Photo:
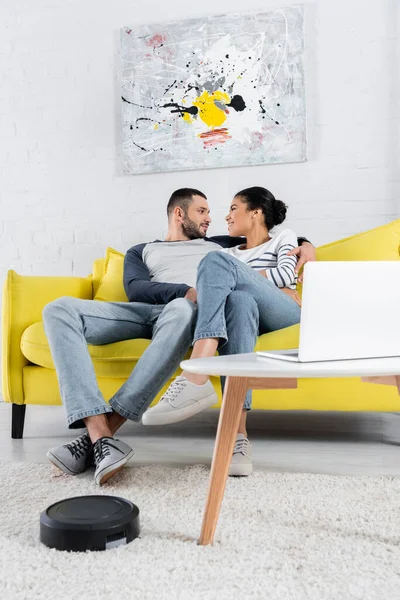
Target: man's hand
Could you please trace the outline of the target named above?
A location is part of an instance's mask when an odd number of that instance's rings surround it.
[[[296,266],[295,271],[298,274],[300,270],[304,265],[306,263],[310,261],[316,261],[316,251],[314,246],[309,242],[303,242],[303,244],[289,252],[288,253],[289,257],[295,255],[299,258]],[[298,278],[299,283],[302,283],[303,279],[303,273],[301,273]]]
[[[189,288],[184,297],[185,298],[193,302],[193,303],[197,303],[197,290],[194,288]]]

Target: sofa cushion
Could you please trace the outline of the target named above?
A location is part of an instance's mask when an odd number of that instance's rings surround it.
[[[92,299],[96,294],[98,289],[105,270],[105,266],[106,258],[99,258],[94,260],[92,270]]]
[[[123,254],[112,248],[107,248],[103,275],[94,297],[94,300],[120,302],[127,302],[128,300],[124,289],[123,282],[124,253]]]
[[[138,360],[149,345],[151,341],[143,339],[127,340],[99,346],[88,345],[90,355],[92,358],[96,373],[100,377],[110,377],[115,378],[128,377]],[[21,339],[21,350],[25,357],[33,364],[54,370],[54,364],[44,329],[43,322],[37,322],[26,329]],[[295,325],[285,329],[260,336],[257,343],[256,349],[285,349],[297,347],[299,335],[299,326]],[[187,358],[191,357],[189,351]]]
[[[128,377],[132,371],[137,361],[146,349],[150,343],[151,340],[141,339],[130,340],[97,346],[89,345],[89,352],[92,358],[96,373],[100,377],[110,377],[115,378]],[[44,329],[43,322],[37,322],[26,329],[23,334],[21,340],[21,350],[24,356],[32,363],[50,369],[55,369],[47,338]]]
[[[326,261],[361,261],[398,260],[400,256],[400,219],[388,224],[317,248],[317,260]]]
[[[300,326],[298,324],[292,326],[259,336],[256,344],[255,351],[262,350],[280,350],[298,348],[299,342],[299,334]]]

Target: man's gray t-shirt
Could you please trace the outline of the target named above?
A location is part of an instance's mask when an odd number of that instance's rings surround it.
[[[203,239],[196,239],[187,241],[156,242],[147,244],[143,250],[142,258],[149,271],[150,277],[152,282],[172,283],[179,284],[185,284],[190,287],[196,287],[197,268],[202,258],[208,254],[209,252],[222,249],[219,244]]]

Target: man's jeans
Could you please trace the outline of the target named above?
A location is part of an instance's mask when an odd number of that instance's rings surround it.
[[[66,409],[68,427],[73,428],[84,427],[83,418],[115,411],[130,420],[140,421],[141,417],[161,388],[175,372],[191,345],[196,315],[196,305],[185,299],[176,299],[165,305],[153,305],[141,303],[111,303],[63,297],[47,305],[43,311],[44,325],[57,373],[61,397]],[[87,344],[102,345],[119,341],[139,338],[152,339],[151,343],[140,358],[129,378],[112,398],[107,405],[99,389]]]
[[[256,271],[234,257],[219,251],[213,251],[204,257],[199,265],[197,278],[198,310],[194,341],[205,338],[220,338],[219,355],[226,355],[253,352],[258,335],[288,327],[300,321],[300,308],[295,301]],[[244,408],[251,408],[251,392],[247,392]]]

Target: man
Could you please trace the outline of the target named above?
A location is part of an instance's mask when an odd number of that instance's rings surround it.
[[[47,455],[51,462],[68,474],[82,473],[95,460],[95,482],[101,485],[122,468],[133,454],[133,450],[125,443],[113,437],[115,433],[127,419],[139,421],[160,389],[176,370],[191,345],[196,315],[196,276],[198,263],[210,251],[237,244],[239,239],[226,236],[205,238],[211,220],[206,196],[198,190],[187,188],[173,192],[168,204],[168,233],[165,240],[135,246],[127,252],[124,265],[124,284],[129,303],[106,303],[67,297],[58,299],[45,307],[43,314],[45,328],[56,368],[62,400],[66,408],[68,425],[70,429],[86,427],[88,431],[68,444],[50,449]],[[152,339],[151,343],[142,356],[128,379],[107,404],[104,400],[98,387],[87,344],[101,345],[118,341],[139,338]],[[217,398],[212,386],[208,384],[195,391],[189,414],[194,414],[214,404]],[[314,250],[311,244],[306,243],[295,251],[300,255],[299,265],[314,258]],[[232,353],[242,352],[239,339],[236,347],[231,349]]]

